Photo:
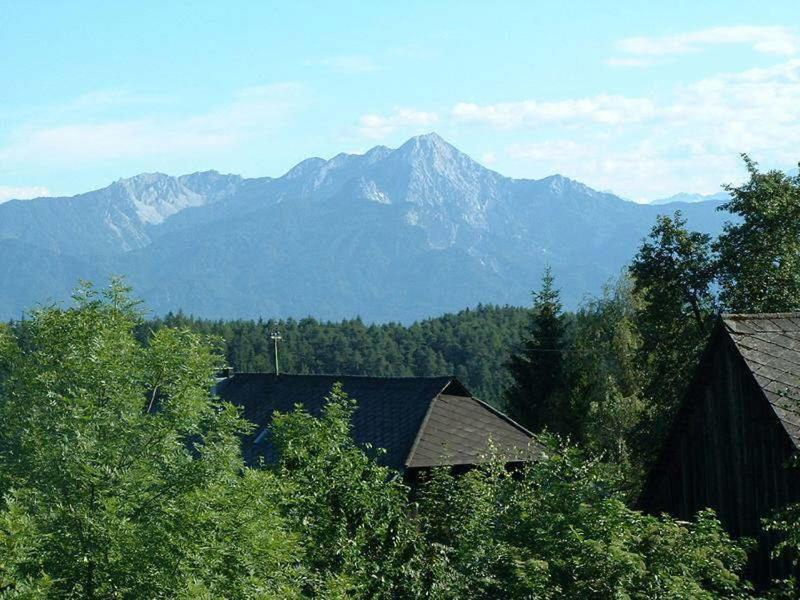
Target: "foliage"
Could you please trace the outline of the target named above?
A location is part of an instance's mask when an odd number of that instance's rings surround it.
[[[645,373],[639,361],[640,339],[636,325],[637,302],[633,295],[631,280],[623,278],[614,284],[605,287],[602,295],[585,303],[573,317],[565,361],[566,378],[573,413],[585,416],[579,421],[580,429],[572,436],[595,453],[604,456],[622,468],[626,474],[625,481],[632,494],[636,491],[643,474],[644,465],[639,454],[633,452],[638,445],[637,435],[642,421],[646,414],[646,403],[642,391]]]
[[[566,403],[567,397],[564,390],[563,355],[566,327],[558,290],[554,287],[554,277],[548,267],[543,276],[540,290],[534,293],[534,304],[528,334],[520,351],[512,356],[508,367],[513,378],[513,383],[506,392],[506,408],[510,416],[530,430],[538,432],[545,428],[564,433],[574,430],[573,416]]]
[[[662,438],[708,338],[716,312],[716,306],[712,288],[715,272],[715,264],[708,235],[686,230],[686,222],[678,210],[673,217],[659,216],[648,239],[644,241],[630,268],[634,284],[633,292],[639,299],[636,314],[636,327],[640,340],[638,359],[644,367],[643,393],[650,402],[650,414],[642,436],[658,440]]]
[[[542,461],[513,473],[495,461],[458,476],[440,469],[413,493],[399,475],[378,464],[379,451],[358,447],[349,434],[354,403],[336,386],[322,414],[314,417],[301,409],[275,417],[271,431],[280,459],[273,467],[254,469],[243,466],[238,437],[249,429],[233,408],[213,401],[208,391],[220,359],[209,339],[185,329],[158,327],[143,344],[132,333],[140,318],[125,289],[115,282],[103,296],[85,287],[70,310],[47,308],[36,312],[19,338],[4,331],[0,363],[7,369],[0,406],[0,597],[237,598],[498,598],[604,598],[741,597],[748,591],[738,577],[745,554],[724,534],[711,514],[701,514],[693,525],[645,516],[626,507],[618,469],[550,439]],[[624,335],[629,316],[622,289],[586,309],[574,327],[581,348],[618,349],[598,369],[619,385],[636,386],[628,361],[633,345]],[[599,434],[586,433],[588,440],[603,440]]]
[[[10,370],[0,403],[0,547],[5,551],[0,562],[0,578],[9,594],[51,588],[51,594],[60,597],[216,597],[293,596],[294,571],[299,549],[269,497],[272,479],[268,473],[243,473],[238,437],[247,427],[232,407],[210,402],[209,390],[218,360],[210,343],[186,330],[161,329],[144,348],[132,334],[139,315],[125,288],[116,281],[100,296],[87,285],[76,294],[76,307],[68,310],[51,307],[36,311],[30,324],[30,344],[10,352]]]
[[[719,256],[719,281],[721,289],[721,302],[730,312],[778,312],[798,310],[800,306],[800,175],[791,176],[776,170],[763,173],[758,171],[757,164],[747,156],[742,155],[751,179],[739,187],[729,186],[725,187],[733,198],[720,208],[740,217],[735,221],[727,223],[716,245]]]
[[[773,558],[782,559],[790,557],[796,571],[800,563],[800,526],[800,504],[795,503],[783,508],[764,520],[764,529],[775,533],[781,537],[773,549],[772,554]],[[797,598],[800,594],[800,583],[794,575],[783,580],[774,582],[771,591],[771,598]]]
[[[793,503],[776,511],[764,519],[762,523],[765,531],[771,532],[778,539],[772,551],[773,558],[785,561],[790,561],[794,568],[794,574],[781,581],[774,582],[770,598],[795,598],[800,597],[800,581],[796,576],[800,569],[800,503]],[[800,464],[800,456],[796,455],[788,462],[787,468],[793,469],[796,474]]]
[[[585,458],[575,447],[558,446],[551,440],[546,458],[519,473],[511,473],[496,463],[458,477],[438,470],[421,492],[421,527],[429,542],[442,550],[453,573],[448,579],[453,597],[496,598],[745,598],[749,587],[738,576],[744,564],[745,552],[730,540],[711,513],[701,513],[695,523],[681,523],[668,518],[646,516],[625,507],[614,476],[603,463]]]
[[[306,591],[314,597],[379,598],[420,597],[424,591],[421,585],[423,564],[417,548],[417,533],[408,511],[408,489],[397,474],[381,466],[354,443],[350,435],[350,419],[355,406],[338,384],[332,389],[321,417],[316,419],[299,407],[292,413],[274,415],[272,433],[280,458],[275,474],[288,485],[283,501],[284,512],[295,530],[302,532],[308,570],[312,575],[307,581]]]

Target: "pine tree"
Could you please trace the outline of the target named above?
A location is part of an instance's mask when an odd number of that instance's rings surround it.
[[[563,351],[566,327],[559,292],[555,287],[552,271],[548,266],[544,273],[540,290],[534,293],[534,303],[529,334],[520,352],[513,355],[508,366],[514,381],[506,393],[506,406],[510,416],[536,433],[544,428],[563,433],[569,433],[570,415],[563,405],[566,396],[563,392]]]

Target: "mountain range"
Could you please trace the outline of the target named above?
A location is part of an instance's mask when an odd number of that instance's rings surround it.
[[[688,193],[682,192],[669,197],[654,200],[649,203],[652,205],[661,205],[677,203],[693,203],[706,202],[710,201],[719,203],[726,202],[730,199],[730,195],[726,192],[722,191],[714,194],[709,194],[707,195],[695,193]]]
[[[715,234],[727,216],[716,210],[722,199],[662,206],[636,204],[559,175],[533,180],[508,178],[484,167],[434,133],[412,138],[395,150],[380,145],[362,155],[340,154],[330,159],[307,158],[281,177],[247,178],[210,171],[175,177],[153,172],[118,181],[105,188],[71,197],[10,201],[0,205],[0,318],[19,318],[23,311],[43,302],[66,300],[80,278],[102,283],[121,273],[156,315],[179,310],[207,318],[314,317],[331,320],[359,316],[368,321],[410,321],[481,303],[528,304],[545,266],[552,266],[566,306],[573,307],[623,270],[659,214],[681,208],[694,229]]]

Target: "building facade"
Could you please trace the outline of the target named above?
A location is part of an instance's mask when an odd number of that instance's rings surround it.
[[[800,469],[791,466],[800,444],[800,314],[723,315],[713,334],[657,460],[650,472],[639,500],[639,508],[654,514],[667,513],[689,521],[700,509],[713,508],[732,536],[753,538],[757,545],[751,554],[749,574],[756,583],[765,584],[770,578],[786,576],[791,568],[788,559],[770,559],[770,552],[776,538],[763,532],[762,521],[776,510],[800,500]]]

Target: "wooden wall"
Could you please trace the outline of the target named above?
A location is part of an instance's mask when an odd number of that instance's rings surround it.
[[[769,560],[769,549],[775,541],[762,533],[761,520],[777,508],[800,500],[800,471],[785,467],[795,448],[726,333],[719,331],[703,361],[665,445],[660,459],[651,473],[640,500],[640,508],[655,515],[664,512],[688,521],[700,510],[707,507],[715,509],[721,521],[733,536],[755,538],[759,546],[752,552],[748,575],[758,584],[764,584],[772,577],[788,575],[789,562]]]

